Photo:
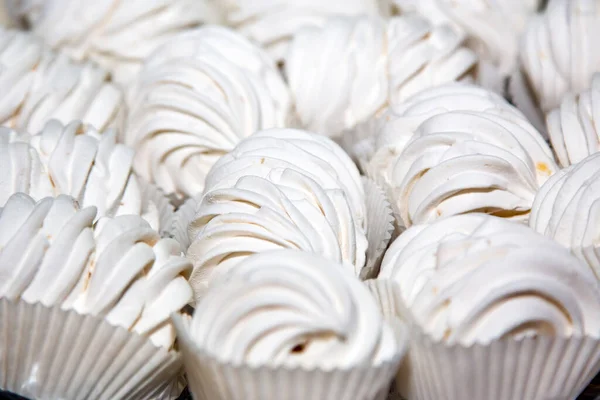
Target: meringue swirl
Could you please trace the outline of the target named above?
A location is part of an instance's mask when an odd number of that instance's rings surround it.
[[[291,44],[285,64],[287,75],[300,123],[309,130],[332,137],[340,136],[342,132],[368,120],[384,111],[392,103],[432,86],[452,81],[471,80],[470,73],[478,59],[471,51],[461,47],[462,37],[446,27],[433,27],[424,19],[413,15],[393,18],[387,22],[380,18],[333,18],[324,27],[301,30]]]
[[[119,326],[147,337],[156,345],[171,349],[175,340],[175,332],[170,320],[171,313],[179,311],[191,298],[192,292],[186,279],[192,266],[181,254],[178,243],[171,239],[163,239],[140,217],[132,215],[100,219],[95,225],[96,208],[92,207],[80,209],[73,198],[63,195],[54,198],[45,198],[36,203],[32,198],[21,192],[11,196],[0,213],[0,296],[15,300],[21,299],[30,303],[41,303],[47,306],[60,306],[66,310],[72,309],[80,313],[103,317],[112,325]]]
[[[435,339],[467,346],[477,343],[486,344],[499,338],[519,338],[540,335],[554,335],[562,337],[589,335],[597,336],[600,331],[600,322],[597,318],[597,311],[600,304],[600,283],[590,269],[557,243],[536,233],[526,226],[499,218],[478,214],[451,217],[431,224],[411,227],[392,244],[383,261],[380,277],[394,280],[399,284],[402,299],[421,328]]]
[[[203,191],[205,177],[212,166],[220,157],[233,149],[240,140],[261,129],[284,126],[288,120],[290,109],[289,93],[274,64],[261,50],[236,33],[223,28],[209,26],[177,36],[158,50],[147,62],[132,90],[130,102],[132,106],[124,141],[136,150],[135,169],[143,178],[157,185],[167,193],[180,197],[197,195]]]
[[[555,240],[571,250],[575,256],[590,266],[599,278],[600,276],[600,255],[599,246],[600,230],[598,223],[600,216],[600,153],[595,153],[579,162],[561,170],[550,178],[540,189],[533,204],[529,224],[535,230]]]
[[[368,290],[353,276],[331,261],[313,254],[288,249],[256,255],[248,258],[218,279],[198,304],[190,328],[190,333],[199,347],[218,359],[238,365],[243,364],[254,366],[321,368],[326,369],[376,365],[394,357],[399,347],[395,340],[392,330],[383,320]]]
[[[9,196],[18,191],[26,193],[38,201],[44,197],[67,194],[75,198],[82,207],[95,206],[98,211],[98,217],[128,214],[141,215],[149,222],[154,229],[162,231],[169,228],[173,209],[162,192],[138,179],[132,168],[134,154],[132,150],[125,145],[116,143],[116,131],[108,130],[102,134],[89,125],[75,121],[64,127],[60,122],[53,120],[46,124],[42,131],[32,136],[17,133],[6,128],[0,129],[0,165],[5,164],[0,170],[2,193],[0,197],[0,204],[4,204]]]
[[[151,1],[99,0],[89,3],[76,0],[15,0],[15,14],[26,21],[34,33],[40,37],[53,48],[60,49],[76,60],[91,60],[109,71],[117,82],[126,86],[139,70],[143,60],[157,48],[180,32],[207,22],[220,22],[221,14],[211,0],[155,0]]]
[[[524,32],[520,49],[520,58],[529,83],[542,111],[547,112],[560,105],[563,96],[569,92],[577,93],[587,88],[600,63],[600,55],[596,50],[596,38],[600,37],[600,5],[592,0],[550,0],[544,13],[533,17]]]
[[[108,74],[93,64],[74,62],[65,55],[51,51],[34,34],[0,28],[0,86],[5,94],[0,102],[0,123],[5,126],[32,133],[40,131],[48,120],[57,119],[65,124],[75,120],[82,120],[102,130],[112,127],[120,128],[124,121],[124,111],[123,96],[119,88],[109,82]]]
[[[549,136],[554,151],[561,166],[565,167],[581,161],[591,154],[600,151],[600,129],[596,125],[600,120],[600,73],[595,73],[589,89],[577,95],[569,93],[564,96],[560,106],[547,114],[546,123]]]

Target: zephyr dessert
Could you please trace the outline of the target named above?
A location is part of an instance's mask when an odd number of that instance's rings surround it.
[[[124,112],[123,95],[120,89],[110,82],[108,75],[104,70],[89,62],[78,63],[60,52],[54,52],[39,39],[31,33],[5,29],[0,26],[0,84],[3,94],[0,104],[0,124],[26,132],[35,133],[41,131],[45,123],[51,119],[56,119],[66,124],[74,120],[81,120],[92,125],[101,130],[113,127],[121,128],[124,121]]]
[[[218,277],[197,305],[194,316],[190,319],[174,317],[184,353],[184,359],[192,392],[197,399],[224,400],[274,400],[283,398],[293,400],[316,399],[367,400],[385,398],[389,384],[406,350],[405,328],[397,320],[391,323],[384,319],[366,287],[350,272],[351,268],[309,252],[287,249],[256,254],[246,258]]]
[[[399,391],[408,398],[433,399],[461,399],[474,398],[501,399],[560,399],[575,398],[592,378],[600,366],[600,325],[597,317],[600,304],[600,283],[593,270],[558,243],[535,232],[525,225],[500,218],[481,214],[468,214],[442,219],[431,224],[417,225],[406,230],[392,245],[383,260],[379,285],[389,280],[395,283],[394,299],[378,303],[396,307],[396,314],[403,317],[409,325],[411,342],[409,353],[410,368],[407,375],[398,376]],[[373,291],[384,295],[391,292]]]
[[[208,26],[181,34],[157,50],[146,62],[130,92],[130,111],[123,141],[136,150],[134,166],[139,175],[174,197],[196,196],[202,193],[207,173],[217,160],[231,150],[244,138],[261,129],[285,126],[289,118],[290,102],[288,90],[274,63],[265,52],[240,35],[224,27]]]
[[[77,61],[90,60],[108,70],[116,81],[125,85],[135,76],[144,60],[158,47],[180,32],[185,31],[192,27],[220,21],[221,16],[218,8],[212,0],[154,0],[150,1],[106,0],[96,0],[90,3],[77,0],[8,0],[11,5],[14,18],[27,24],[34,33],[55,49],[60,49]]]
[[[0,127],[0,205],[4,205],[10,196],[15,193],[26,193],[36,200],[40,200],[45,197],[66,194],[72,196],[81,207],[95,206],[97,210],[97,217],[125,215],[141,215],[156,231],[165,232],[171,229],[173,208],[161,191],[139,179],[133,171],[133,150],[122,144],[116,142],[116,130],[108,130],[102,134],[91,126],[76,120],[65,126],[53,119],[46,124],[42,130],[34,135],[23,133]]]
[[[176,335],[169,318],[192,299],[192,291],[187,281],[192,266],[182,255],[178,243],[172,239],[164,239],[139,216],[131,215],[101,218],[95,223],[96,207],[80,208],[74,198],[65,195],[44,198],[37,202],[26,194],[18,193],[10,197],[0,212],[0,311],[1,326],[11,328],[0,330],[0,387],[27,397],[46,399],[84,399],[153,398],[171,385],[181,366],[180,356],[175,346]]]

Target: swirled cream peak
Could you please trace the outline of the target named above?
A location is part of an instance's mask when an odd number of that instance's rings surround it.
[[[290,42],[296,34],[305,28],[325,26],[330,18],[337,16],[344,16],[348,17],[366,15],[376,16],[379,12],[378,0],[330,0],[326,1],[312,0],[230,0],[228,5],[226,15],[226,23],[233,28],[259,44],[269,52],[274,59],[280,60],[284,58]]]
[[[559,107],[547,114],[546,124],[552,147],[561,166],[565,167],[581,161],[590,155],[600,151],[600,126],[596,126],[600,123],[600,73],[596,73],[592,79],[590,88],[578,94],[569,93],[565,95]]]
[[[31,33],[0,28],[0,84],[3,94],[0,104],[0,124],[13,128],[32,133],[40,131],[48,120],[57,119],[66,124],[74,120],[81,120],[103,130],[109,127],[120,127],[123,122],[123,96],[120,90],[110,82],[107,73],[91,63],[76,63],[63,54],[53,52]]]
[[[393,4],[403,13],[416,12],[426,17],[435,25],[447,25],[467,35],[466,45],[476,52],[483,66],[479,67],[480,80],[485,86],[503,91],[502,79],[512,73],[518,67],[519,41],[520,35],[525,29],[528,20],[539,8],[541,0],[392,0]]]
[[[537,194],[531,210],[530,226],[538,232],[550,237],[570,249],[572,253],[592,268],[598,277],[600,277],[600,230],[598,222],[600,218],[600,153],[595,153],[553,175],[541,188]]]
[[[174,329],[170,322],[170,314],[178,311],[191,299],[192,293],[186,279],[192,266],[180,254],[179,244],[171,239],[162,239],[141,217],[132,215],[100,219],[95,225],[96,208],[90,207],[80,209],[74,198],[64,195],[53,198],[45,198],[36,203],[32,198],[21,192],[11,196],[0,212],[0,283],[0,296],[75,310],[80,313],[104,317],[109,323],[149,337],[155,345],[171,348],[175,339]]]
[[[366,173],[373,179],[382,183],[386,186],[391,185],[391,179],[392,171],[395,161],[420,125],[428,119],[436,115],[448,112],[457,111],[483,112],[508,116],[525,121],[527,119],[520,112],[500,96],[493,92],[475,85],[464,83],[449,83],[425,90],[412,96],[403,102],[395,103],[377,120],[376,134],[365,139],[369,142],[369,151],[364,153],[362,162]]]
[[[472,212],[483,212],[494,215],[523,220],[527,219],[535,195],[538,189],[557,169],[550,150],[539,133],[524,119],[513,113],[505,113],[500,109],[492,112],[452,111],[433,116],[419,125],[412,138],[392,163],[390,180],[393,199],[404,226],[430,222],[447,216]]]
[[[98,210],[98,217],[128,214],[142,215],[154,229],[162,231],[169,228],[170,220],[173,210],[162,193],[155,188],[139,180],[132,168],[134,154],[132,149],[116,142],[116,131],[110,130],[100,133],[90,126],[77,121],[65,126],[54,120],[47,123],[42,131],[35,135],[20,135],[5,128],[0,129],[0,186],[3,190],[0,194],[0,204],[4,204],[10,195],[17,192],[27,193],[37,200],[47,196],[56,196],[60,194],[68,194],[77,200],[82,207],[95,206]]]
[[[329,136],[339,136],[345,129],[350,129],[382,112],[391,101],[400,101],[421,90],[447,82],[465,79],[476,62],[476,56],[468,50],[461,47],[462,38],[446,27],[432,27],[425,19],[412,15],[394,18],[387,22],[380,18],[334,18],[321,28],[304,29],[295,36],[287,55],[285,67],[300,123],[309,130]]]
[[[163,0],[141,1],[119,0],[99,0],[92,2],[83,2],[76,0],[14,0],[17,15],[25,20],[35,34],[39,36],[53,48],[63,50],[73,58],[79,60],[90,60],[97,63],[110,72],[117,81],[126,85],[139,69],[144,59],[158,47],[173,37],[178,33],[207,22],[219,22],[220,14],[211,0]]]
[[[225,28],[207,26],[178,36],[159,49],[148,61],[132,89],[131,100],[132,107],[124,141],[136,149],[135,170],[145,179],[154,183],[169,194],[194,196],[202,192],[206,175],[217,159],[233,149],[240,140],[261,129],[285,126],[290,113],[290,98],[286,87],[275,65],[263,51],[238,34]]]
[[[190,334],[200,348],[220,360],[237,365],[242,364],[254,366],[317,368],[330,369],[377,365],[393,358],[401,347],[396,343],[392,330],[383,320],[368,290],[340,265],[320,256],[300,251],[281,250],[256,255],[249,257],[218,279],[198,304],[190,328]]]
[[[600,37],[600,4],[592,0],[550,0],[544,13],[531,19],[523,36],[520,51],[520,56],[526,76],[542,111],[547,112],[559,105],[564,95],[570,92],[577,93],[587,88],[594,73],[600,70],[600,53],[596,51],[596,38]]]
[[[600,285],[590,268],[571,255],[567,249],[550,239],[538,234],[525,225],[482,214],[470,214],[447,218],[428,225],[415,226],[408,229],[392,244],[383,261],[380,277],[394,280],[399,284],[401,297],[425,332],[439,340],[466,345],[485,343],[501,338],[518,338],[542,335],[564,336],[599,335],[600,323],[596,316],[600,301]]]
[[[324,137],[294,130],[267,130],[256,134],[240,143],[234,150],[215,164],[207,179],[206,190],[189,230],[192,243],[186,255],[195,262],[191,280],[197,296],[219,275],[226,272],[250,254],[285,248],[320,254],[333,262],[346,263],[355,275],[360,276],[364,264],[367,245],[365,200],[356,168],[336,144]]]

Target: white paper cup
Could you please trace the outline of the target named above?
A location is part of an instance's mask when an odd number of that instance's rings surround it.
[[[0,388],[25,397],[39,399],[88,399],[165,399],[171,397],[159,397],[165,387],[172,384],[182,366],[181,358],[179,353],[154,346],[149,339],[120,327],[111,326],[104,319],[63,310],[58,306],[48,307],[41,304],[30,304],[22,300],[16,301],[0,298]]]
[[[222,362],[207,354],[198,348],[189,334],[189,320],[179,315],[173,315],[173,321],[177,330],[191,392],[196,400],[329,400],[385,400],[389,391],[389,387],[404,353],[405,345],[393,359],[376,366],[333,370],[289,368],[253,367]],[[399,324],[395,326],[399,343],[406,343],[406,328]]]
[[[409,353],[396,378],[396,386],[398,393],[411,400],[455,400],[476,399],[499,400],[561,400],[574,399],[587,385],[600,369],[600,338],[588,337],[562,337],[542,336],[519,339],[508,338],[496,340],[488,344],[475,344],[468,346],[457,344],[450,345],[442,341],[437,341],[422,331],[408,310],[401,301],[395,283],[384,280],[365,281],[385,315],[396,314],[406,321],[409,330],[410,342]]]
[[[394,218],[389,201],[381,188],[372,180],[365,178],[363,180],[366,198],[367,224],[367,235],[368,245],[365,266],[361,272],[361,279],[365,279],[377,277],[384,253],[388,246],[392,237],[394,230]]]

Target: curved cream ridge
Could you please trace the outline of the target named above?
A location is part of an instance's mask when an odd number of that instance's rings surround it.
[[[158,47],[171,39],[179,33],[206,23],[215,23],[221,20],[220,12],[212,0],[144,0],[140,1],[122,0],[98,0],[91,2],[82,2],[78,0],[14,0],[16,16],[25,20],[35,34],[40,37],[54,49],[60,49],[76,60],[91,60],[111,72],[113,79],[125,86],[135,77],[145,59]]]
[[[96,208],[90,207],[80,209],[74,198],[64,195],[54,198],[45,198],[36,203],[32,198],[21,192],[11,196],[0,212],[0,277],[0,296],[32,303],[39,302],[47,306],[60,306],[66,310],[72,309],[80,313],[104,317],[112,325],[119,326],[147,337],[156,345],[171,349],[175,340],[175,333],[169,315],[180,310],[192,298],[192,291],[186,279],[191,269],[190,263],[182,257],[178,243],[171,239],[163,239],[140,217],[131,215],[100,219],[95,225]]]
[[[590,269],[557,243],[520,224],[481,214],[470,214],[447,218],[428,225],[415,226],[408,229],[392,244],[383,261],[380,277],[395,280],[400,286],[401,298],[423,330],[438,340],[470,346],[475,343],[485,344],[500,338],[518,338],[545,335],[564,337],[587,335],[597,336],[600,331],[600,323],[596,317],[600,299],[600,283]]]
[[[337,16],[344,17],[362,16],[364,15],[375,16],[379,15],[379,6],[377,0],[330,0],[326,1],[314,0],[227,0],[226,5],[226,23],[247,37],[261,45],[275,60],[283,61],[290,43],[296,34],[306,28],[325,27],[329,19]]]
[[[125,110],[121,90],[111,83],[107,73],[91,63],[76,63],[63,54],[53,52],[31,33],[11,30],[1,28],[0,33],[0,88],[4,88],[0,108],[0,124],[23,131],[34,133],[40,131],[48,120],[57,119],[64,123],[68,123],[74,120],[82,120],[101,130],[111,127],[122,128]]]
[[[564,96],[560,106],[547,114],[546,124],[552,147],[561,166],[565,167],[580,162],[590,155],[600,151],[600,129],[596,125],[600,120],[600,73],[595,73],[592,79],[591,85],[588,89],[578,94],[569,93]]]
[[[542,111],[547,112],[558,106],[565,95],[570,92],[577,93],[587,88],[594,73],[598,71],[600,63],[600,54],[596,50],[596,38],[600,37],[600,7],[595,1],[585,0],[550,0],[544,13],[532,18],[523,35],[520,50],[520,56],[526,76]]]
[[[366,215],[364,193],[357,169],[339,147],[325,137],[302,131],[286,129],[278,130],[261,131],[243,141],[230,153],[217,162],[207,177],[205,193],[189,228],[189,236],[193,240],[187,255],[195,262],[191,280],[198,297],[218,274],[222,274],[251,254],[275,249],[288,248],[318,253],[335,262],[346,262],[358,277],[364,265],[367,245],[366,234]]]
[[[290,98],[286,87],[274,64],[263,51],[235,32],[221,27],[207,26],[178,36],[161,48],[150,58],[138,77],[130,96],[132,107],[124,140],[136,150],[135,166],[136,172],[168,193],[180,197],[197,195],[203,191],[205,178],[211,167],[220,157],[233,149],[240,140],[261,129],[285,126],[290,114]]]
[[[501,93],[504,91],[503,80],[516,70],[518,66],[519,43],[520,35],[525,29],[528,21],[536,12],[540,6],[541,0],[392,0],[392,3],[402,14],[416,12],[426,17],[435,25],[447,25],[458,31],[463,32],[467,37],[465,44],[476,53],[481,61],[478,71],[478,81],[486,87]]]
[[[340,136],[344,130],[352,129],[383,112],[391,103],[401,101],[411,95],[427,88],[451,81],[471,80],[470,73],[478,60],[473,52],[461,47],[463,37],[445,26],[433,27],[421,17],[412,15],[393,18],[387,22],[380,18],[337,18],[330,20],[325,27],[301,30],[294,38],[286,59],[286,73],[296,107],[296,113],[302,125],[309,130],[332,137]]]
[[[163,231],[170,228],[173,207],[169,204],[164,194],[151,185],[139,180],[132,168],[134,154],[132,149],[116,142],[116,132],[110,129],[101,134],[91,126],[75,121],[65,126],[58,121],[52,120],[46,124],[43,130],[35,135],[19,134],[6,128],[0,128],[0,204],[4,204],[13,193],[25,192],[37,200],[47,196],[56,196],[60,194],[67,194],[75,198],[82,207],[95,206],[98,210],[98,217],[129,214],[140,215],[156,230]]]
[[[538,232],[552,238],[571,250],[574,255],[589,265],[596,275],[600,277],[600,230],[598,222],[600,221],[600,153],[595,153],[553,175],[541,188],[537,194],[532,207],[530,226]]]
[[[253,366],[316,368],[330,369],[377,365],[393,358],[399,351],[400,347],[394,337],[392,330],[383,320],[368,290],[341,266],[315,254],[290,250],[282,250],[254,255],[244,260],[218,279],[198,304],[190,328],[190,333],[199,347],[218,359],[236,365],[243,364]]]

